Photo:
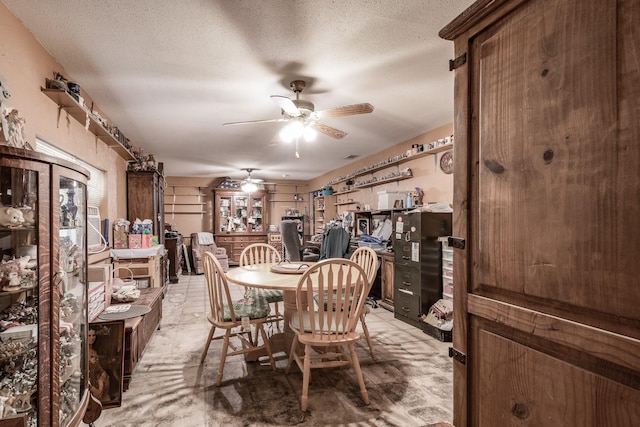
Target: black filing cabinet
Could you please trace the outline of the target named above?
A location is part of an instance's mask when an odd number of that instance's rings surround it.
[[[394,317],[417,327],[421,327],[420,315],[428,313],[429,308],[442,296],[442,258],[441,245],[437,238],[451,235],[451,213],[413,212],[399,212],[394,214],[393,231],[395,257],[394,274]]]

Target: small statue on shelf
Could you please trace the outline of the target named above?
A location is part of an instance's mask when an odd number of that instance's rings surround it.
[[[0,111],[1,125],[0,140],[5,141],[7,146],[25,149],[25,148],[33,150],[33,149],[26,139],[24,127],[26,120],[19,116],[18,110],[7,105],[7,102],[11,96],[3,77],[0,75]]]
[[[8,146],[23,149],[25,148],[32,149],[26,140],[24,126],[26,122],[25,118],[20,117],[17,109],[12,109],[4,116],[3,123],[3,127],[6,120],[7,131],[6,136]]]
[[[8,228],[17,228],[22,227],[25,221],[23,212],[20,209],[12,207],[0,207],[0,226]]]
[[[415,187],[414,195],[413,198],[414,198],[413,202],[414,206],[422,206],[422,202],[424,194],[423,190],[419,187]]]

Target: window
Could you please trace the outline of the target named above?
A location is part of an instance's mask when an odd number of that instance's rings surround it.
[[[87,184],[87,205],[90,206],[100,207],[105,193],[105,171],[97,168],[58,148],[36,137],[36,146],[35,150],[38,152],[63,159],[76,164],[86,169],[91,173],[90,178]]]

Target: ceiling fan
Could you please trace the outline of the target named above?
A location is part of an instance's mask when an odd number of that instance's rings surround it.
[[[302,80],[294,80],[289,85],[297,97],[293,100],[287,97],[278,95],[271,95],[272,99],[280,106],[282,117],[275,119],[259,120],[224,123],[223,125],[234,125],[277,122],[291,122],[272,140],[272,144],[277,144],[279,137],[286,141],[288,136],[294,136],[288,140],[296,139],[296,143],[300,137],[308,138],[312,132],[318,131],[334,139],[343,139],[347,133],[331,126],[325,124],[320,121],[325,118],[371,113],[373,109],[372,105],[368,103],[356,104],[316,111],[313,103],[309,101],[300,99],[300,94],[306,86],[306,82]]]
[[[241,181],[241,189],[245,192],[250,193],[258,190],[258,185],[262,184],[264,180],[259,178],[252,178],[251,173],[255,170],[259,170],[252,168],[243,168],[242,170],[247,171],[247,177]]]

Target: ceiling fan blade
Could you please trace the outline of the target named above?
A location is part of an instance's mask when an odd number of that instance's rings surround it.
[[[280,136],[279,132],[275,134],[271,140],[268,145],[271,146],[275,146],[279,145],[280,141]]]
[[[302,114],[290,98],[283,96],[275,95],[271,95],[271,97],[280,107],[286,114],[293,117],[297,117]]]
[[[234,125],[252,124],[259,123],[266,123],[281,122],[288,121],[288,119],[284,118],[279,118],[277,119],[256,120],[251,121],[247,121],[233,122],[223,123],[223,126]]]
[[[317,130],[322,133],[330,137],[337,139],[341,139],[345,137],[347,133],[335,128],[322,123],[316,122],[311,125]]]
[[[352,115],[371,113],[374,108],[371,104],[367,103],[363,103],[359,104],[355,104],[323,110],[316,112],[317,115],[322,118],[333,117],[338,117]]]

